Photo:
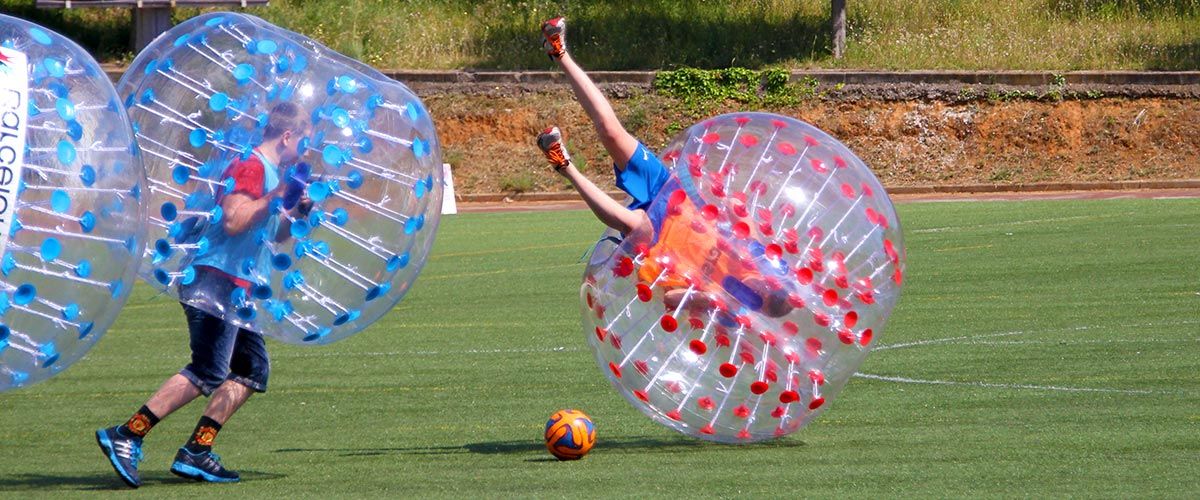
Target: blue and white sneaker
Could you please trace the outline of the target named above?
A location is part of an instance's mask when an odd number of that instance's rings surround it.
[[[119,431],[119,426],[96,431],[96,440],[102,450],[121,479],[129,486],[133,488],[139,487],[141,483],[138,471],[138,465],[143,457],[141,446],[143,438],[136,436],[126,436]]]
[[[180,448],[171,467],[171,472],[178,476],[199,481],[216,482],[237,482],[241,479],[237,472],[229,470],[222,466],[218,455],[210,451],[194,455],[185,448]]]

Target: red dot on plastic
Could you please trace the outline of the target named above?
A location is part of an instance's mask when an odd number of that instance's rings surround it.
[[[702,139],[704,143],[709,145],[717,143],[721,139],[718,133],[711,132],[704,135]]]
[[[619,379],[622,378],[622,372],[620,368],[614,363],[610,361],[609,366],[610,371]]]
[[[858,318],[858,314],[854,311],[849,311],[844,317],[843,322],[847,327],[852,328],[857,324]]]
[[[786,411],[785,407],[781,406],[778,406],[772,410],[771,415],[774,418],[780,418],[784,415]]]
[[[814,226],[807,231],[806,234],[809,238],[815,241],[823,238],[824,234],[823,229],[817,226]],[[819,249],[813,249],[815,250],[819,252]]]
[[[871,197],[874,195],[873,190],[868,184],[864,183],[860,186],[861,191],[865,195],[863,196]]]
[[[613,271],[616,276],[621,277],[626,277],[633,273],[634,267],[632,259],[628,257],[624,257],[618,262],[617,266],[615,266]]]
[[[752,393],[759,395],[763,394],[768,390],[769,386],[765,381],[760,380],[752,383],[750,388]]]
[[[899,257],[897,252],[892,241],[888,239],[885,239],[883,245],[885,252],[889,259],[894,263],[898,263]]]
[[[649,371],[649,367],[647,362],[643,360],[635,360],[634,365],[635,369],[642,375],[647,375]]]
[[[681,189],[677,189],[672,192],[668,200],[668,206],[674,207],[682,204],[687,198],[686,193]]]
[[[818,326],[826,327],[830,325],[830,320],[829,316],[823,313],[814,312],[814,321]]]
[[[609,336],[610,344],[616,349],[620,350],[622,343],[620,336],[615,334]]]
[[[812,169],[818,173],[823,174],[828,172],[829,170],[824,164],[821,160],[815,158],[810,161],[810,165]]]
[[[702,355],[707,352],[707,348],[706,344],[702,341],[698,339],[694,339],[689,343],[689,347],[691,351],[698,355]]]
[[[816,139],[809,135],[805,135],[804,137],[805,143],[806,141],[807,146],[812,147],[819,145],[819,143]]]
[[[712,411],[715,407],[714,399],[708,396],[704,396],[697,400],[697,406],[703,410]]]
[[[647,284],[643,283],[639,283],[636,288],[637,288],[637,296],[642,302],[646,302],[650,301],[653,297],[653,293],[651,288]]]
[[[776,119],[772,119],[771,122],[773,127],[777,128],[775,129],[780,129],[785,128],[788,126],[787,122],[780,120]]]
[[[734,117],[734,121],[740,126],[744,126],[750,121],[750,117],[740,116],[735,118]]]
[[[739,353],[739,356],[744,363],[749,364],[755,364],[755,358],[753,354],[748,351],[744,350]]]
[[[823,373],[819,370],[813,369],[808,372],[808,376],[810,380],[818,385],[824,385],[825,381],[825,377]]]
[[[814,274],[812,270],[806,267],[802,267],[795,272],[797,279],[801,285],[807,285],[813,282]]]
[[[867,291],[865,292],[859,292],[857,295],[858,299],[865,304],[875,304],[874,295],[872,292]]]
[[[893,280],[897,285],[901,285],[903,280],[903,275],[902,271],[898,268],[894,272],[893,276]]]
[[[759,334],[760,341],[767,345],[776,345],[778,341],[776,335],[770,332],[763,332]]]
[[[806,340],[806,346],[807,350],[813,353],[819,352],[822,348],[822,344],[820,340],[814,337],[811,337]]]
[[[800,397],[797,391],[791,390],[786,390],[781,393],[779,398],[781,403],[787,404],[799,401]]]
[[[797,152],[796,148],[790,143],[786,142],[782,142],[777,146],[777,150],[784,155],[788,156],[795,155]]]
[[[743,404],[736,407],[733,410],[734,415],[740,418],[747,418],[750,414],[750,410],[747,406]]]
[[[594,303],[594,299],[591,293],[589,291],[586,295],[586,300],[587,306],[590,310],[593,307]]]
[[[759,141],[757,137],[752,134],[744,134],[740,136],[739,141],[742,145],[748,148],[756,145]]]
[[[843,328],[838,330],[838,337],[841,342],[848,345],[855,343],[855,338],[852,332],[847,329]]]
[[[835,155],[834,160],[835,165],[839,168],[844,168],[848,167],[848,163],[841,157],[840,156],[836,156]]]
[[[669,315],[663,315],[660,321],[660,325],[664,330],[668,332],[672,332],[676,331],[678,327],[678,322],[673,316]]]
[[[873,338],[873,333],[872,329],[865,329],[861,334],[859,342],[860,342],[860,345],[865,346],[869,344]]]
[[[731,378],[737,374],[738,370],[736,366],[731,363],[722,363],[719,368],[719,373],[723,376],[727,378]]]
[[[848,183],[843,183],[841,187],[842,192],[845,197],[850,198],[854,198],[856,195],[854,188]]]
[[[814,410],[822,406],[825,401],[825,397],[819,397],[812,400],[809,405],[809,410]]]
[[[701,434],[711,435],[715,433],[715,430],[712,424],[709,424],[700,429]]]
[[[789,293],[787,298],[790,305],[794,308],[805,308],[806,304],[802,297],[795,293]]]
[[[681,383],[677,381],[668,381],[665,385],[668,390],[673,393],[679,393],[683,391],[683,387]]]
[[[799,332],[799,326],[795,323],[791,321],[785,321],[782,325],[783,331],[790,336],[796,336]]]
[[[700,319],[696,317],[690,317],[688,320],[690,326],[695,329],[700,329],[704,327],[704,322]]]
[[[606,330],[598,326],[595,329],[595,333],[599,341],[603,342],[608,333]]]
[[[765,254],[767,258],[773,260],[777,260],[781,258],[783,253],[783,250],[781,246],[777,244],[768,244],[765,250]]]
[[[640,400],[644,402],[648,402],[648,395],[645,391],[639,390],[634,390],[634,395]]]
[[[727,334],[723,333],[718,333],[715,337],[716,344],[720,347],[730,347],[730,340]]]
[[[682,420],[682,416],[679,410],[671,410],[665,415],[669,418],[677,421]]]
[[[831,307],[837,304],[839,299],[838,294],[835,289],[827,289],[823,294],[823,301],[826,306]]]
[[[835,285],[840,288],[849,288],[849,281],[847,276],[843,274],[835,276]]]

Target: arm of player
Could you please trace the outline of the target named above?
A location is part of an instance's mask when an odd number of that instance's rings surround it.
[[[232,236],[240,234],[259,224],[268,216],[272,200],[278,197],[282,192],[279,187],[263,196],[256,199],[245,193],[235,192],[228,195],[223,199],[221,205],[225,215],[223,219],[223,228],[228,235]]]

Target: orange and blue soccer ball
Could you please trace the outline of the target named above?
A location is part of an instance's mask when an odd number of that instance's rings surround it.
[[[587,454],[594,445],[596,437],[595,427],[590,417],[579,410],[560,410],[552,414],[546,425],[544,435],[546,445],[549,452],[560,460],[576,460]]]

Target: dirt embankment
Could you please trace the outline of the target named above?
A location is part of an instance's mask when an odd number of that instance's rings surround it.
[[[1120,88],[1093,90],[1087,100],[1057,100],[1046,96],[1048,88],[1007,89],[919,86],[857,86],[840,88],[789,107],[760,110],[789,115],[810,122],[843,141],[870,165],[886,186],[1169,180],[1200,178],[1200,91],[1189,87],[1172,92],[1136,92]],[[498,86],[429,84],[413,86],[436,119],[446,162],[452,165],[459,194],[568,191],[569,185],[551,173],[533,142],[537,132],[555,124],[567,135],[569,148],[583,170],[605,188],[613,188],[611,168],[588,120],[565,86]],[[615,84],[604,86],[625,126],[653,149],[665,145],[676,132],[705,118],[673,99],[659,96],[645,86]],[[707,114],[751,110],[730,102],[713,108]]]

